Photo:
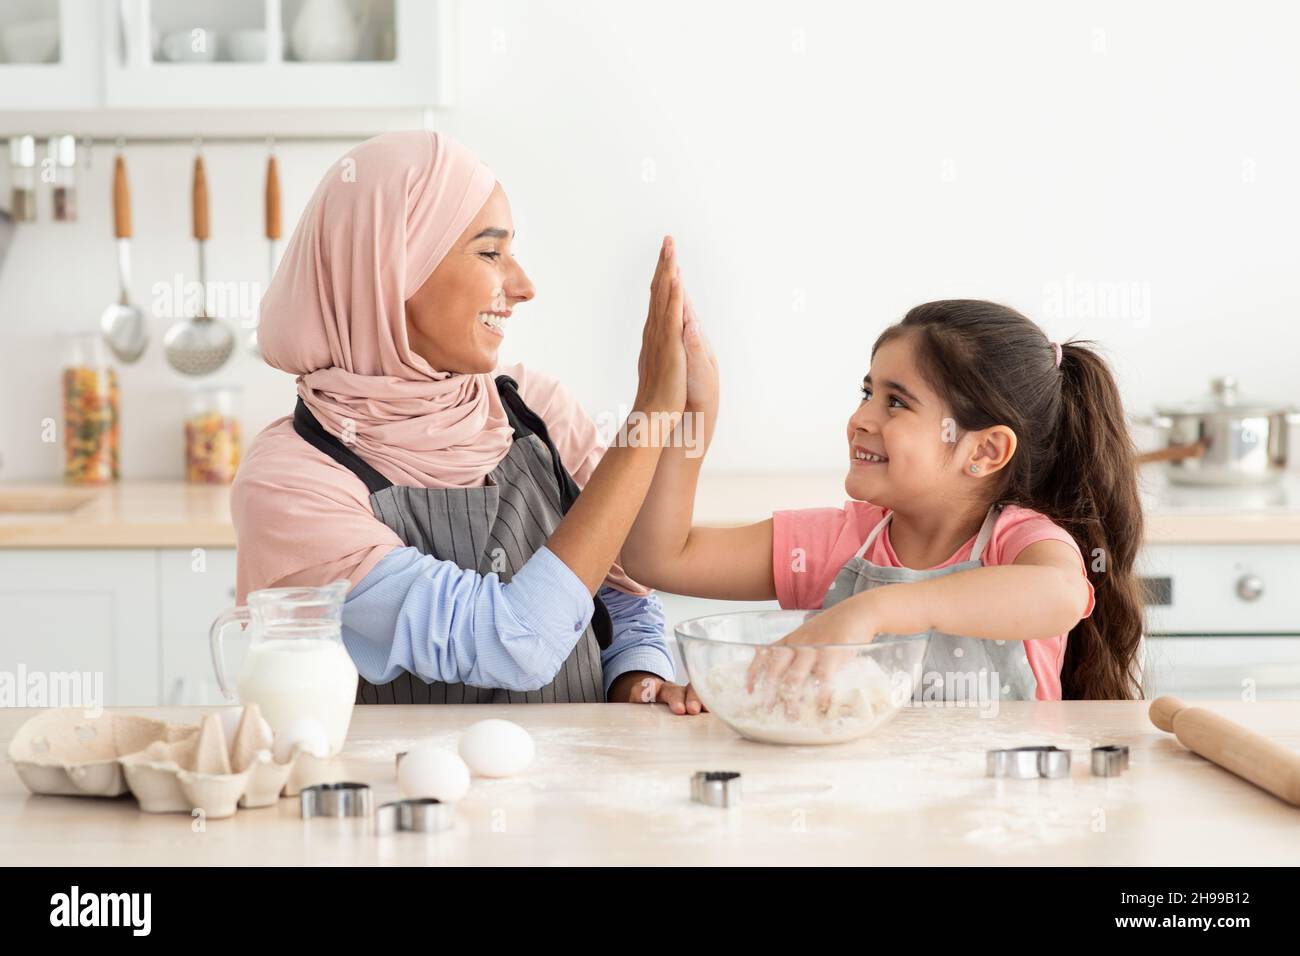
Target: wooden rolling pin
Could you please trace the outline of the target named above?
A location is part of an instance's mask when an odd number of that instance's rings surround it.
[[[1300,752],[1293,751],[1212,711],[1187,705],[1175,696],[1161,696],[1154,700],[1149,709],[1150,720],[1161,730],[1174,733],[1188,749],[1258,786],[1294,806],[1300,806]]]

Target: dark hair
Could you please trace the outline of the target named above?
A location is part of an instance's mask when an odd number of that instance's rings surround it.
[[[1142,695],[1133,671],[1143,629],[1143,602],[1133,564],[1143,537],[1143,514],[1138,493],[1134,448],[1113,374],[1090,342],[1064,342],[1059,369],[1051,343],[1038,326],[1012,308],[980,300],[943,300],[918,305],[876,339],[872,354],[887,342],[904,336],[912,343],[920,373],[946,403],[958,428],[966,432],[1001,424],[1014,430],[1018,445],[990,504],[1013,504],[1040,512],[1069,532],[1080,547],[1096,595],[1093,613],[1070,630],[1061,677],[1064,699],[1140,699]]]

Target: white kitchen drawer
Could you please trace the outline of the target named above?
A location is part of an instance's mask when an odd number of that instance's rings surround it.
[[[1300,547],[1287,544],[1230,545],[1177,544],[1147,546],[1143,551],[1137,572],[1149,581],[1168,588],[1167,603],[1147,607],[1147,632],[1153,634],[1171,633],[1208,634],[1236,633],[1277,634],[1300,634]],[[1258,583],[1259,594],[1252,599],[1249,585]]]
[[[0,670],[16,676],[20,663],[27,675],[41,671],[49,682],[51,674],[75,672],[101,674],[105,706],[157,705],[159,691],[156,558],[154,550],[120,550],[81,549],[75,550],[0,550],[0,617],[6,624],[0,631]]]
[[[219,613],[235,604],[236,568],[234,549],[164,549],[158,551],[160,608],[162,703],[170,705],[214,705],[227,702],[220,695],[209,651],[208,628]],[[226,633],[226,660],[230,675],[235,674],[249,643],[241,630],[229,628]]]
[[[1300,636],[1237,636],[1148,637],[1148,650],[1146,691],[1150,698],[1165,693],[1191,699],[1239,700],[1244,699],[1300,699]]]

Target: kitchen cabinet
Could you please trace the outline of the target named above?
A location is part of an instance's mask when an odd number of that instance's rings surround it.
[[[103,706],[158,703],[159,653],[157,556],[153,550],[122,549],[109,553],[96,549],[48,551],[0,551],[0,671],[14,676],[41,674],[44,681],[54,681],[53,674],[91,674],[90,680],[102,679]],[[48,702],[90,706],[96,701],[86,697]]]
[[[226,703],[218,686],[209,649],[208,628],[219,613],[236,604],[234,549],[162,549],[157,552],[159,576],[161,703],[172,705],[214,705]],[[227,672],[233,680],[249,642],[246,631],[229,628],[224,639]]]
[[[386,109],[427,108],[446,104],[450,90],[454,25],[452,0],[152,0],[18,0],[0,13],[0,26],[58,18],[61,31],[57,62],[35,65],[0,62],[0,110],[162,110],[223,109],[296,110],[317,108]],[[349,28],[339,20],[350,11],[357,19]],[[356,42],[339,44],[338,39],[351,35]]]
[[[213,705],[222,702],[208,650],[207,627],[220,611],[235,604],[235,554],[233,549],[0,550],[0,616],[6,624],[0,631],[0,673],[19,674],[88,673],[101,675],[104,706],[151,706],[161,704]],[[249,639],[233,629],[227,632],[227,663],[236,671]]]
[[[0,9],[0,110],[65,110],[92,109],[100,105],[102,76],[101,5],[95,0],[8,0]],[[57,35],[57,41],[47,57],[48,40]],[[36,58],[44,62],[17,62]]]
[[[110,109],[380,107],[428,107],[442,104],[447,96],[450,28],[448,0],[373,0],[363,3],[342,3],[338,0],[229,0],[219,5],[193,0],[169,0],[165,4],[144,0],[126,0],[122,5],[122,44],[105,55],[104,105]],[[300,17],[327,16],[344,8],[368,12],[374,27],[355,26],[356,49],[335,59],[306,62],[297,59],[295,40],[316,32],[338,36],[339,30],[324,18],[314,32],[310,24],[300,25]],[[260,29],[264,54],[257,62],[235,62],[237,37],[252,38]],[[167,55],[198,56],[190,50],[212,46],[213,62],[167,62]],[[331,56],[322,43],[313,55]]]

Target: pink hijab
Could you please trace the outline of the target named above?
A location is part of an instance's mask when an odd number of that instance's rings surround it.
[[[257,341],[269,365],[297,376],[297,393],[326,430],[343,438],[358,455],[396,484],[424,487],[478,487],[510,450],[511,430],[491,374],[461,374],[434,369],[408,346],[404,307],[472,221],[496,185],[493,173],[462,145],[444,134],[415,131],[383,134],[356,146],[326,173],[304,211],[262,302]],[[238,471],[231,497],[237,540],[237,592],[241,604],[250,590],[288,584],[322,584],[343,576],[356,583],[402,540],[372,514],[367,488],[355,475],[298,437],[289,415],[270,424],[252,443]],[[566,467],[581,488],[604,453],[596,428],[574,397],[554,379],[516,366],[499,370],[518,380],[524,401],[542,417]],[[615,565],[607,582],[631,593],[647,593]]]

